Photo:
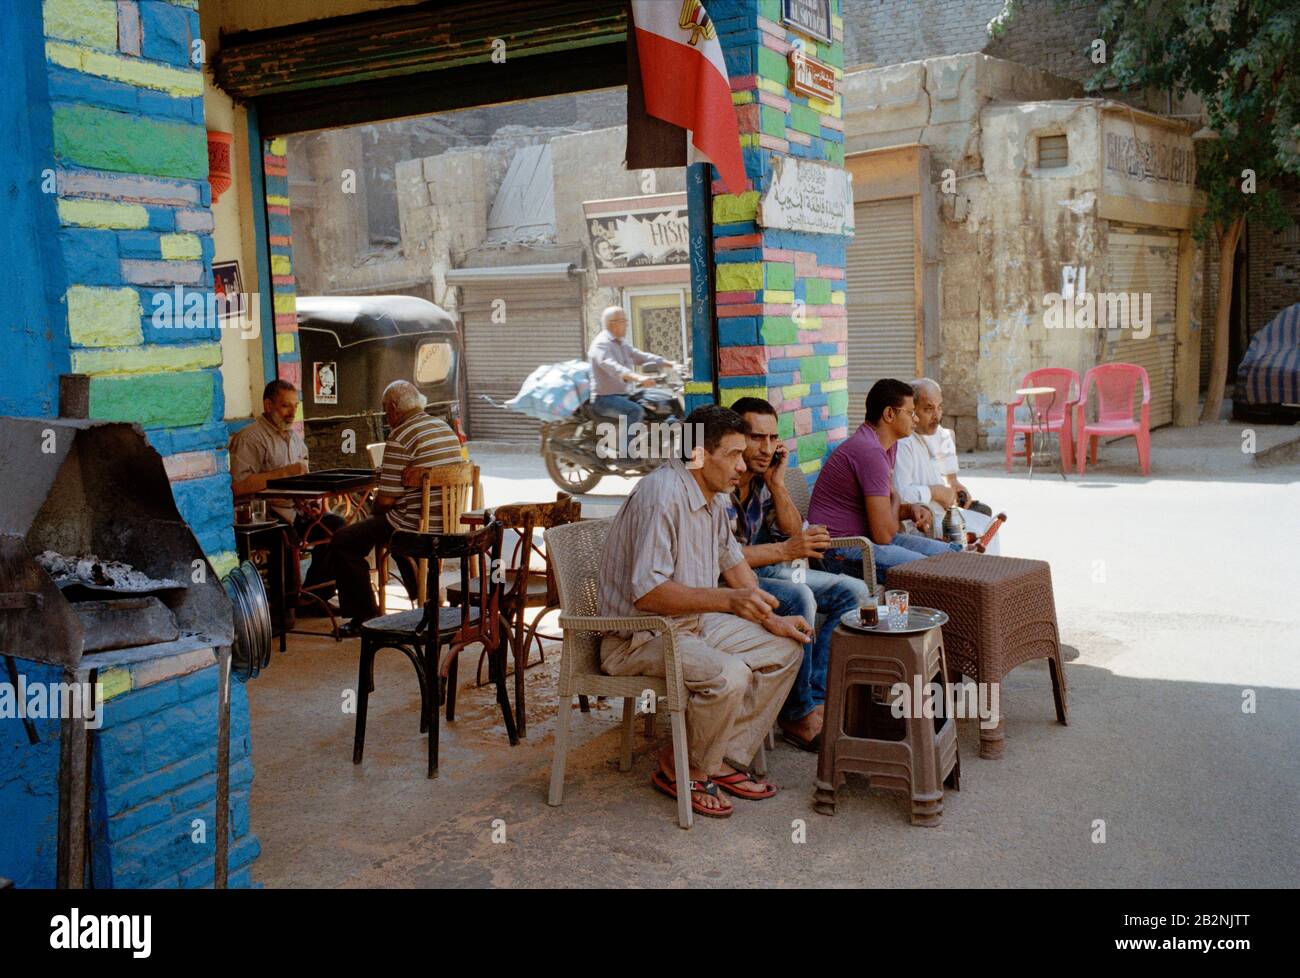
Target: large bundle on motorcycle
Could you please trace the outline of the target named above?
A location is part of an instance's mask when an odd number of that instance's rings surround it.
[[[545,422],[561,421],[571,416],[590,399],[591,369],[588,361],[572,360],[560,363],[540,366],[528,376],[515,397],[505,402],[505,407]]]

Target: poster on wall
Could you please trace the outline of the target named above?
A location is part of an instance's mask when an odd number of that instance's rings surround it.
[[[223,320],[243,316],[245,312],[241,278],[237,261],[221,262],[213,262],[213,271],[214,289],[219,318]]]
[[[760,200],[758,219],[762,227],[847,236],[853,236],[855,219],[851,175],[841,168],[824,163],[792,157],[774,157],[771,161],[772,178],[769,187]]]
[[[313,362],[313,395],[314,403],[333,405],[338,404],[337,379],[337,363],[333,361],[325,362]]]
[[[649,270],[684,267],[688,260],[689,226],[685,195],[680,193],[587,202],[583,204],[589,239],[599,279],[602,273],[636,269]]]
[[[827,44],[832,43],[832,25],[831,0],[782,0],[782,24]]]

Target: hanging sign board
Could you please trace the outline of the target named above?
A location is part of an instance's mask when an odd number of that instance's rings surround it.
[[[832,25],[831,0],[782,0],[782,24],[827,44],[832,44]]]
[[[854,235],[854,211],[851,174],[839,167],[819,162],[792,157],[773,156],[771,160],[772,180],[760,201],[758,221],[763,227],[849,236]]]
[[[832,66],[807,55],[796,47],[788,56],[790,68],[790,87],[795,93],[816,98],[828,102],[833,102],[835,97],[835,74]]]

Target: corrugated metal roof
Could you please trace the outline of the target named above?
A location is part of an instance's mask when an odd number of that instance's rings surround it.
[[[488,239],[499,241],[531,241],[554,236],[556,232],[552,157],[549,143],[522,147],[516,152],[494,201],[488,220]]]

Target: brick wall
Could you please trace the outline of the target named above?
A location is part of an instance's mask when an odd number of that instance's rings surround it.
[[[296,313],[296,288],[293,263],[293,235],[291,219],[286,139],[280,137],[266,141],[263,150],[268,223],[268,241],[271,254],[271,270],[273,317],[276,341],[278,378],[295,385],[299,390],[299,403],[295,424],[299,434],[303,434],[303,391],[301,361]]]
[[[765,397],[778,410],[779,432],[805,472],[815,472],[825,457],[847,434],[847,316],[843,284],[847,237],[758,227],[756,220],[760,191],[767,188],[773,157],[791,157],[843,165],[842,94],[829,103],[789,91],[788,53],[798,36],[780,26],[780,0],[734,0],[710,4],[710,12],[722,42],[736,105],[746,170],[755,189],[740,195],[727,194],[720,183],[714,183],[713,215],[719,345],[719,386],[724,407],[743,396]],[[822,44],[803,38],[808,53],[835,67],[837,79],[843,80],[843,23],[835,2],[833,44]]]
[[[1100,67],[1091,60],[1092,41],[1099,36],[1097,17],[1102,4],[1096,0],[1074,0],[1063,4],[1053,0],[1026,0],[1020,4],[1004,30],[982,48],[983,52],[992,56],[1043,69],[1057,75],[1083,82],[1091,78]]]
[[[850,67],[866,63],[880,66],[938,56],[981,51],[988,42],[987,25],[1003,9],[1003,0],[847,0],[844,4],[844,64]]]
[[[1275,231],[1264,227],[1248,226],[1247,235],[1249,288],[1248,333],[1252,336],[1288,306],[1300,301],[1300,191],[1281,191],[1282,206],[1296,222],[1281,230]]]

